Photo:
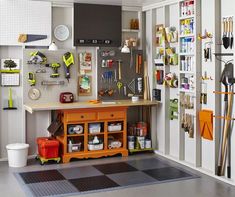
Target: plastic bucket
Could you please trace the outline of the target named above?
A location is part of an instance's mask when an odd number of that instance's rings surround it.
[[[23,167],[27,165],[27,160],[29,144],[20,143],[16,143],[14,144],[10,144],[6,146],[6,147],[8,154],[8,161],[9,167]]]

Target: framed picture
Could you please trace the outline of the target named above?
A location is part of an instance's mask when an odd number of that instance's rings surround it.
[[[81,96],[88,96],[92,95],[92,85],[91,80],[92,82],[92,78],[91,76],[83,75],[81,76],[79,76],[78,79],[78,95]]]
[[[1,59],[1,70],[12,70],[12,71],[16,70],[20,70],[20,59],[13,59],[7,58],[9,59]]]
[[[87,71],[91,71],[92,69],[92,54],[89,52],[83,52],[79,54],[79,62],[80,70]]]

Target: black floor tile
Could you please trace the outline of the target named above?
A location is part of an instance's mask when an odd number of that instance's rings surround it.
[[[65,180],[65,178],[56,170],[45,170],[47,171],[42,171],[30,172],[20,173],[20,175],[25,183],[27,184],[41,182],[56,181],[61,180]]]
[[[101,176],[89,177],[77,179],[73,179],[69,180],[80,192],[94,190],[106,189],[109,188],[118,187],[119,185],[107,177],[103,175]]]
[[[142,172],[144,172],[150,176],[158,180],[159,181],[165,181],[174,179],[178,179],[193,176],[183,171],[176,169],[178,168],[170,167],[165,167],[167,168],[162,168],[149,170],[145,170]]]
[[[112,174],[126,172],[137,171],[137,169],[124,162],[118,162],[120,163],[115,163],[99,165],[95,165],[94,167],[104,174]]]

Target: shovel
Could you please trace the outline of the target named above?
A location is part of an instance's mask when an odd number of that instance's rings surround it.
[[[229,29],[228,31],[229,27],[229,23],[227,19],[225,18],[223,22],[223,26],[224,30],[223,35],[222,41],[223,39],[223,45],[225,49],[228,49],[229,45],[230,45],[229,32],[228,33]]]
[[[224,175],[225,167],[225,162],[227,150],[228,138],[230,135],[229,136],[230,121],[232,109],[233,95],[230,94],[229,97],[225,95],[225,112],[226,110],[223,128],[223,135],[221,132],[220,146],[220,150],[218,170],[218,174],[219,176],[223,176]],[[233,64],[231,63],[229,63],[225,65],[225,66],[221,76],[221,82],[225,85],[225,89],[226,93],[228,90],[228,86],[230,86],[230,90],[232,90],[232,86],[234,82],[233,71]]]

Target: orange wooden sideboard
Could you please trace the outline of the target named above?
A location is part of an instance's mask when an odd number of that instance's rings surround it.
[[[94,158],[111,156],[117,154],[122,154],[122,156],[128,156],[127,141],[127,107],[108,107],[103,108],[96,108],[76,109],[60,110],[59,113],[61,113],[62,121],[64,125],[64,134],[56,139],[60,140],[61,147],[61,151],[62,159],[63,163],[67,163],[73,158],[80,158],[78,159],[87,158]],[[97,136],[103,143],[103,150],[89,150],[88,145],[89,141],[95,137],[93,136]],[[72,134],[68,133],[69,126],[75,126],[77,125],[82,126],[83,132],[79,134]],[[79,151],[69,152],[69,144],[68,146],[70,140],[76,143],[81,143],[81,148]],[[120,148],[111,148],[109,145],[109,139],[111,138],[117,140],[122,144]],[[89,129],[91,124],[97,124],[101,125],[101,130],[97,133],[91,133]],[[117,123],[122,126],[119,131],[108,131],[108,126]]]

